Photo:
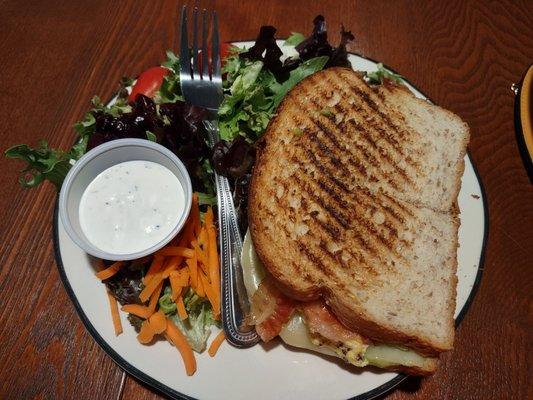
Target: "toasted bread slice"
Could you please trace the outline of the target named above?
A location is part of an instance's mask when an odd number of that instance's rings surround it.
[[[358,172],[358,183],[366,187],[382,190],[398,198],[442,211],[451,210],[460,188],[460,180],[464,167],[464,157],[469,136],[468,126],[457,116],[448,111],[417,98],[404,87],[389,83],[375,89],[367,85],[358,73],[344,68],[332,68],[313,75],[294,88],[277,111],[283,116],[271,122],[269,130],[295,129],[324,132],[331,148],[338,152],[339,160],[353,163]]]
[[[251,183],[249,202],[250,227],[254,245],[261,260],[284,292],[300,300],[312,299],[322,295],[342,322],[350,328],[374,340],[409,347],[431,357],[452,348],[454,333],[453,316],[455,308],[458,219],[455,204],[459,187],[469,129],[459,118],[448,112],[416,98],[401,88],[391,85],[375,89],[368,86],[356,72],[340,68],[333,68],[318,73],[304,80],[287,95],[265,133]]]

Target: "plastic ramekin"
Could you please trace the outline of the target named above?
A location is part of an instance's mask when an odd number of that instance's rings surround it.
[[[89,151],[76,162],[68,173],[63,183],[59,197],[59,215],[69,237],[82,249],[87,253],[98,258],[109,260],[130,260],[137,259],[155,252],[164,246],[177,235],[185,223],[190,211],[192,202],[192,184],[186,168],[176,155],[166,148],[154,142],[143,139],[117,139],[103,144]],[[150,161],[159,164],[169,169],[177,178],[183,187],[185,198],[185,205],[184,210],[170,233],[161,241],[149,248],[130,254],[115,254],[104,251],[92,244],[85,235],[81,227],[79,217],[79,207],[81,198],[86,188],[101,172],[114,165],[124,162],[133,160]]]

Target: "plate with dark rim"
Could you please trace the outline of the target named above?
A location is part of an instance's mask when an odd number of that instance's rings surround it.
[[[167,396],[179,399],[216,399],[222,397],[237,399],[291,399],[295,398],[316,399],[371,399],[392,389],[407,377],[403,374],[349,366],[341,361],[312,353],[293,349],[280,343],[258,345],[248,349],[238,349],[224,342],[215,358],[210,358],[206,352],[197,356],[198,370],[191,378],[186,376],[181,358],[176,350],[165,341],[158,341],[149,346],[143,346],[138,343],[134,329],[128,322],[125,314],[121,314],[124,331],[119,337],[115,336],[104,286],[94,275],[91,258],[74,244],[65,232],[56,208],[54,215],[54,241],[56,261],[64,285],[83,323],[94,339],[113,360],[125,371]],[[473,299],[481,278],[485,244],[488,230],[487,206],[480,179],[468,154],[458,200],[461,222],[459,232],[457,305],[455,314],[456,326],[461,322]],[[351,53],[349,58],[355,70],[370,71],[377,69],[377,62]],[[431,101],[412,85],[405,83],[417,97]],[[238,46],[251,46],[254,42],[234,42]],[[284,53],[290,53],[291,49],[281,46]]]

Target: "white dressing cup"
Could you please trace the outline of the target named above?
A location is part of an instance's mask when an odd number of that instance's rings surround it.
[[[192,184],[186,168],[176,155],[166,148],[154,142],[142,139],[119,139],[102,144],[89,151],[76,162],[68,173],[63,183],[59,197],[59,215],[67,233],[74,242],[87,253],[99,258],[109,260],[130,260],[140,258],[155,252],[164,246],[177,235],[185,223],[190,211],[192,202]],[[169,234],[160,241],[148,248],[142,249],[130,254],[114,254],[97,247],[90,242],[81,228],[79,212],[81,198],[86,188],[100,173],[113,166],[128,161],[136,160],[153,162],[161,165],[171,171],[176,177],[183,188],[185,202],[182,214],[178,217],[174,226]]]

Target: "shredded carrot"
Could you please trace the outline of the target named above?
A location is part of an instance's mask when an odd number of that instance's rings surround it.
[[[186,263],[189,270],[190,277],[190,281],[191,285],[195,291],[198,284],[198,278],[197,273],[198,275],[197,268],[197,258],[195,253],[195,257],[194,257],[190,259],[186,259]]]
[[[161,249],[156,252],[156,256],[179,256],[188,258],[192,258],[194,255],[194,250],[189,248],[174,246],[168,246]]]
[[[164,332],[165,331],[167,322],[166,317],[163,311],[161,310],[160,310],[151,315],[149,319],[150,326],[152,330],[155,334],[160,334]]]
[[[156,256],[153,260],[148,271],[145,276],[143,282],[146,287],[152,278],[160,271],[163,265],[163,261],[164,261],[163,257],[161,257]]]
[[[163,279],[164,279],[168,278],[171,272],[174,271],[179,268],[179,267],[183,260],[183,257],[179,256],[174,256],[170,258],[169,258],[165,265],[163,272]]]
[[[188,316],[183,300],[182,295],[178,296],[176,302],[178,314],[180,318],[180,319],[184,320],[188,318]]]
[[[216,229],[214,225],[214,218],[213,211],[211,207],[209,207],[206,214],[206,221],[208,237],[208,267],[209,275],[211,283],[214,287],[215,293],[218,299],[218,303],[220,304],[220,273],[219,260],[217,248],[216,237]]]
[[[136,304],[128,304],[121,307],[121,310],[127,313],[129,313],[142,318],[147,319],[151,314],[150,310],[148,307]]]
[[[208,243],[207,230],[205,225],[204,227],[202,227],[198,236],[198,243],[203,252],[207,252]]]
[[[154,335],[154,332],[152,328],[150,323],[147,321],[143,321],[139,334],[137,336],[138,341],[142,344],[146,344],[150,343],[153,339]]]
[[[202,273],[200,273],[200,279],[202,282],[203,288],[207,297],[211,304],[213,309],[214,318],[219,320],[220,314],[220,304],[218,296],[216,295],[214,287],[207,281],[207,277]]]
[[[172,299],[175,301],[181,293],[183,288],[189,286],[189,273],[188,269],[183,269],[179,271],[171,271],[169,278],[170,282],[172,291]]]
[[[172,271],[170,275],[174,277],[178,286],[185,287],[189,285],[190,274],[188,269],[184,268],[179,271]]]
[[[139,295],[140,300],[143,302],[147,302],[153,293],[162,282],[164,278],[163,271],[158,271],[160,272],[155,273],[151,279],[145,284],[145,288],[143,289]]]
[[[166,333],[170,339],[171,343],[177,348],[180,353],[182,357],[184,362],[187,375],[190,376],[194,374],[196,370],[196,361],[192,350],[190,345],[187,340],[178,328],[174,324],[171,320],[167,318],[167,324]]]
[[[205,272],[203,273],[207,273],[208,259],[206,253],[204,252],[196,241],[192,241],[192,245],[195,250],[198,262],[198,266]]]
[[[135,263],[150,264],[143,281],[144,287],[139,296],[144,305],[136,304],[128,304],[121,307],[122,311],[144,319],[137,338],[140,343],[147,344],[153,340],[154,335],[161,334],[178,349],[183,359],[187,375],[193,375],[197,368],[195,356],[186,338],[173,322],[158,307],[159,298],[164,286],[170,284],[172,300],[176,303],[178,317],[184,321],[188,317],[183,298],[189,287],[200,297],[207,298],[212,306],[215,319],[220,319],[220,269],[217,238],[217,230],[215,226],[213,210],[210,206],[204,216],[206,220],[202,223],[200,216],[198,193],[194,193],[191,212],[181,232],[169,244],[152,255],[133,261]],[[123,332],[116,299],[107,291],[116,336]],[[96,274],[99,279],[104,280],[113,276],[126,264],[122,260],[106,268],[102,267]],[[225,338],[224,333],[220,332],[211,343],[208,350],[209,356],[214,357]]]
[[[195,229],[194,224],[192,221],[190,227],[185,233],[185,235],[183,239],[184,241],[183,243],[187,245],[191,245],[190,244],[195,238]]]
[[[203,274],[199,271],[198,272],[197,289],[195,290],[199,297],[204,297],[206,296],[203,283],[201,278],[199,277]]]
[[[191,208],[190,217],[192,222],[193,230],[194,235],[198,236],[200,232],[201,223],[200,219],[199,204],[199,200],[198,195],[199,194],[195,193],[193,195],[193,199]]]
[[[177,276],[173,273],[171,273],[169,277],[172,292],[171,293],[172,300],[175,302],[179,295],[181,294],[182,288],[183,287],[178,284],[178,276]]]
[[[209,206],[205,215],[205,226],[208,228],[212,226],[214,226],[214,215],[213,210],[211,206]]]
[[[114,327],[115,333],[116,336],[120,335],[123,331],[119,313],[118,304],[116,299],[107,288],[106,290],[110,306],[111,314]]]
[[[163,282],[160,282],[160,283],[156,289],[152,294],[150,298],[149,306],[148,307],[150,311],[150,315],[151,315],[155,312],[156,306],[157,306],[161,291],[162,291]]]
[[[117,273],[124,264],[124,262],[123,261],[119,261],[112,264],[112,265],[107,268],[96,273],[96,275],[101,281],[108,279]]]
[[[225,339],[225,336],[224,331],[221,331],[215,338],[209,347],[208,352],[208,353],[211,357],[215,356],[220,346]]]
[[[168,260],[164,266],[164,269],[154,274],[152,278],[149,282],[145,284],[145,287],[142,291],[139,296],[142,302],[146,302],[150,298],[154,291],[161,282],[165,279],[169,277],[171,271],[178,267],[182,260],[182,256],[174,256]]]

